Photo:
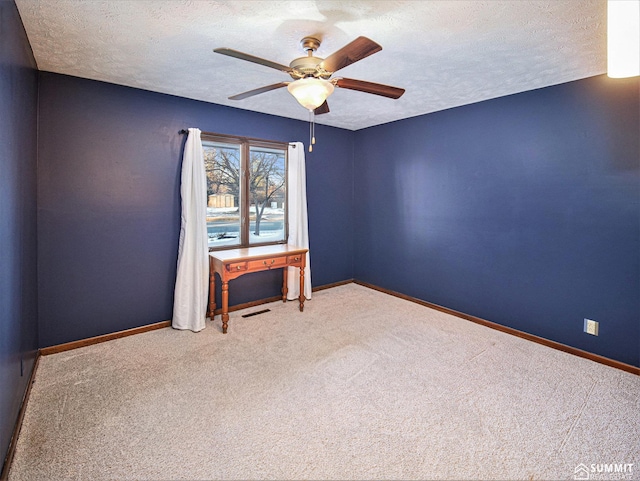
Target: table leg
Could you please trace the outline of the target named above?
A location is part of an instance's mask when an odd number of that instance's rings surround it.
[[[299,304],[299,308],[300,312],[302,312],[304,308],[304,303],[305,299],[304,292],[304,271],[305,269],[303,264],[300,269],[300,285]]]
[[[283,277],[282,296],[282,302],[286,302],[287,299],[288,289],[287,283],[288,279],[288,267],[284,267],[283,270]]]
[[[229,318],[228,311],[228,281],[223,279],[222,282],[222,329],[223,333],[227,333],[228,322]]]
[[[207,317],[212,321],[213,321],[215,314],[216,305],[215,300],[215,272],[210,264],[209,277],[209,299]]]

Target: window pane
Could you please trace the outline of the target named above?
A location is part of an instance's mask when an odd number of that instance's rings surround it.
[[[207,211],[207,227],[209,242],[209,247],[232,246],[238,245],[241,241],[240,230],[241,219],[239,205],[240,207],[241,153],[239,145],[203,142],[203,146],[207,181],[208,206]]]
[[[284,241],[285,237],[286,171],[286,158],[284,150],[254,147],[250,147],[249,178],[250,225],[249,240],[250,244]]]

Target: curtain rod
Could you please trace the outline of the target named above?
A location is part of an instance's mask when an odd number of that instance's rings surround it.
[[[184,129],[182,129],[177,133],[182,134],[187,134],[189,133],[188,130]],[[296,147],[295,142],[289,142],[288,145],[292,146],[294,148]]]

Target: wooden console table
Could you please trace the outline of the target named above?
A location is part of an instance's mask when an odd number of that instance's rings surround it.
[[[233,249],[210,252],[209,257],[210,264],[209,275],[209,300],[207,317],[213,319],[216,307],[215,298],[215,273],[219,274],[222,284],[222,327],[223,333],[227,333],[228,321],[228,285],[229,281],[248,273],[274,269],[283,268],[282,301],[286,302],[288,290],[287,285],[287,267],[300,267],[300,283],[299,310],[303,312],[305,299],[304,292],[304,272],[306,265],[306,254],[309,249],[283,244],[275,245]]]

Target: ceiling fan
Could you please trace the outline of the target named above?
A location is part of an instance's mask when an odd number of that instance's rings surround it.
[[[402,96],[406,90],[400,88],[371,82],[340,77],[336,78],[331,78],[334,73],[343,68],[382,50],[380,45],[366,37],[360,36],[324,59],[313,55],[322,43],[315,37],[306,37],[301,40],[301,46],[307,52],[307,56],[294,59],[288,66],[274,62],[228,48],[216,48],[214,52],[252,62],[282,71],[290,75],[293,81],[285,81],[261,87],[229,97],[230,100],[240,100],[286,86],[291,94],[295,97],[302,106],[316,114],[329,113],[329,108],[326,99],[333,91],[335,87],[349,89],[396,99]]]

